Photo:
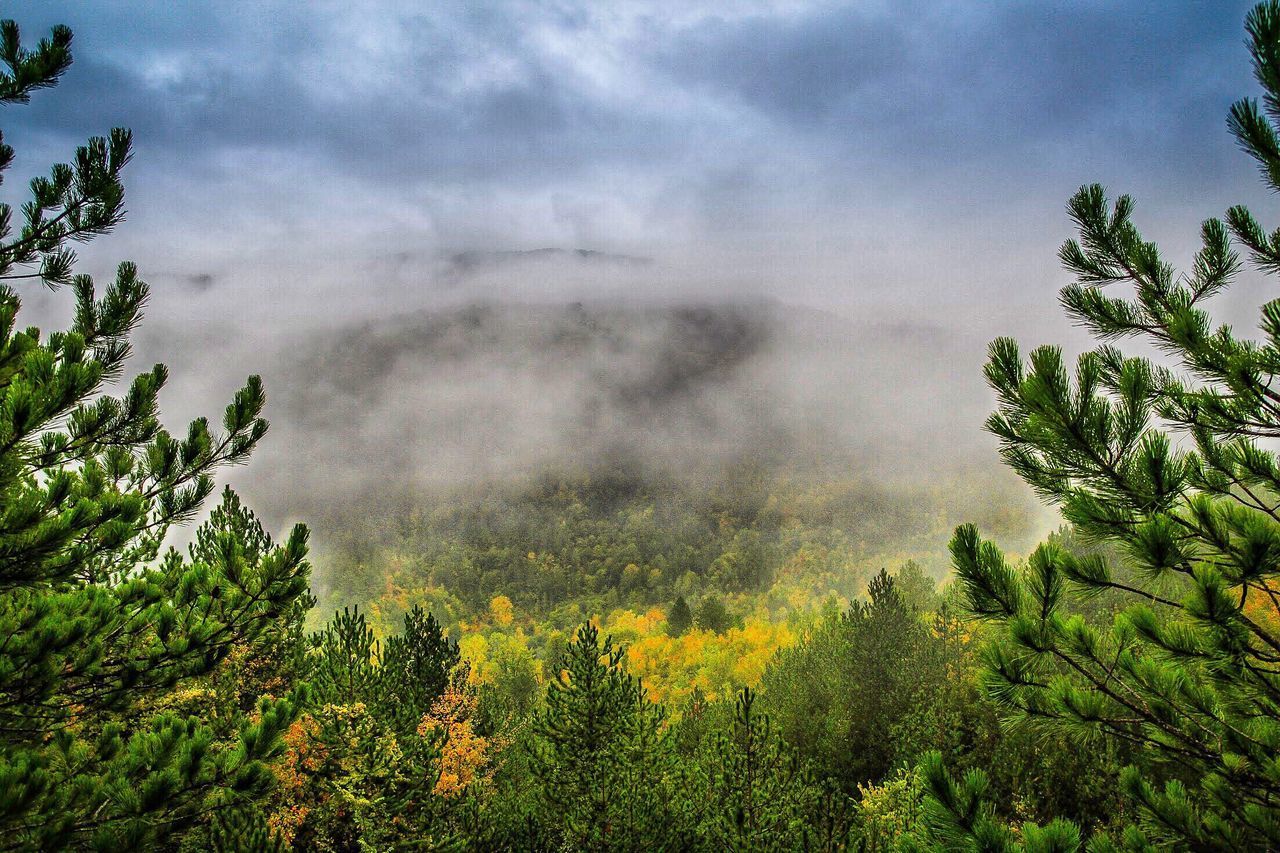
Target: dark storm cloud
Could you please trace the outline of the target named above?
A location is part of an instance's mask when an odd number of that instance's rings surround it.
[[[844,157],[861,152],[903,170],[954,173],[969,163],[1009,168],[1008,157],[1035,158],[1038,169],[1061,168],[1086,149],[1119,157],[1156,148],[1165,166],[1204,165],[1206,152],[1216,160],[1231,148],[1223,127],[1227,105],[1251,87],[1239,25],[1250,4],[1214,2],[1172,4],[1094,3],[894,4],[890,12],[821,8],[793,17],[710,18],[667,39],[654,32],[653,60],[680,81],[714,98],[733,98],[782,131],[805,134],[819,151]]]
[[[40,21],[68,20],[77,32],[77,63],[66,84],[11,120],[11,126],[74,138],[116,124],[127,124],[152,152],[186,162],[214,157],[229,149],[272,149],[315,160],[318,177],[335,172],[372,180],[380,192],[388,182],[541,182],[605,161],[646,160],[669,149],[668,130],[602,97],[589,97],[578,91],[570,74],[524,43],[525,35],[501,15],[435,7],[435,19],[395,15],[394,4],[378,13],[404,44],[395,50],[355,45],[345,39],[343,16],[288,14],[285,6],[253,23],[220,6],[174,7],[137,35],[116,29],[133,24],[130,16],[70,5],[62,9],[53,4]],[[109,39],[117,50],[107,53],[99,49]],[[26,28],[34,35],[42,26],[32,22]]]

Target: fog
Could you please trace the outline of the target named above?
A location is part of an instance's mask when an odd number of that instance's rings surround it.
[[[126,172],[129,216],[118,232],[81,247],[82,269],[103,281],[122,257],[135,260],[154,293],[136,340],[136,370],[161,360],[172,368],[161,411],[173,430],[195,415],[216,415],[248,373],[264,375],[273,428],[251,463],[226,475],[274,527],[299,519],[336,527],[468,485],[617,462],[702,478],[748,459],[773,469],[947,490],[977,483],[991,500],[1027,508],[1030,493],[1004,470],[982,424],[993,402],[980,374],[988,341],[1001,333],[1078,352],[1089,343],[1059,312],[1057,247],[1071,232],[1063,204],[1081,183],[1097,181],[1138,198],[1138,224],[1185,269],[1202,219],[1248,201],[1266,222],[1280,215],[1224,129],[1228,105],[1253,90],[1240,25],[1249,2],[1175,4],[1153,16],[1145,3],[944,4],[680,3],[434,5],[417,9],[371,0],[355,4],[210,4],[138,12],[127,3],[49,3],[18,10],[29,36],[61,21],[76,30],[76,62],[59,87],[4,113],[5,140],[17,149],[11,189],[113,124],[134,128],[137,156]],[[68,294],[26,291],[25,321],[56,328],[70,315]],[[1249,327],[1267,286],[1251,279],[1224,299],[1222,318]],[[1029,527],[1048,528],[1053,515],[1026,513]]]
[[[371,293],[348,299],[337,317],[301,299],[295,316],[268,335],[215,308],[221,285],[161,283],[138,337],[138,366],[165,358],[174,376],[161,401],[170,428],[197,414],[214,414],[246,373],[263,374],[272,429],[249,465],[227,476],[271,526],[310,521],[322,550],[327,534],[407,511],[412,503],[550,473],[586,473],[604,466],[710,482],[745,464],[781,475],[878,482],[888,487],[994,489],[992,501],[1036,519],[1027,490],[999,468],[994,442],[979,428],[990,405],[979,371],[986,339],[937,323],[851,314],[796,305],[765,294],[731,295],[713,284],[678,281],[656,261],[586,252],[542,250],[440,257],[417,291],[416,306],[390,309]],[[171,299],[185,308],[164,310]]]

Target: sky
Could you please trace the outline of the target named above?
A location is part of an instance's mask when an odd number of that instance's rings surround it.
[[[1243,43],[1244,2],[659,2],[607,3],[30,3],[14,9],[30,37],[61,21],[76,32],[76,62],[60,87],[5,115],[5,132],[19,147],[18,169],[35,170],[113,124],[134,129],[137,155],[129,173],[130,223],[109,250],[135,257],[154,278],[199,290],[275,268],[347,264],[352,291],[375,287],[363,277],[428,278],[434,261],[460,251],[564,247],[655,259],[689,285],[764,292],[807,303],[983,313],[992,305],[1032,308],[1061,284],[1052,250],[1069,234],[1063,205],[1076,186],[1096,181],[1136,196],[1149,227],[1183,249],[1202,218],[1261,195],[1249,164],[1225,132],[1229,103],[1254,91]]]
[[[179,414],[230,394],[236,372],[270,371],[286,349],[359,320],[374,330],[432,306],[480,301],[653,300],[762,298],[831,312],[863,326],[931,330],[956,337],[946,372],[926,371],[930,381],[956,383],[973,406],[959,428],[977,433],[988,398],[979,374],[986,342],[997,333],[1080,343],[1055,303],[1064,283],[1055,250],[1071,232],[1064,204],[1078,186],[1097,181],[1138,199],[1137,223],[1181,264],[1191,257],[1200,221],[1244,201],[1264,216],[1280,212],[1225,129],[1229,104],[1255,92],[1244,44],[1245,1],[1006,2],[930,0],[836,3],[771,0],[563,2],[102,3],[18,3],[9,8],[29,39],[62,22],[75,30],[75,63],[58,87],[0,116],[18,156],[11,179],[38,173],[89,136],[120,124],[134,130],[135,158],[126,173],[129,217],[117,233],[82,248],[86,270],[106,276],[120,257],[134,259],[155,291],[139,357],[167,360],[189,395],[171,401]],[[32,310],[56,312],[60,295],[35,293]],[[931,357],[904,334],[899,355]]]

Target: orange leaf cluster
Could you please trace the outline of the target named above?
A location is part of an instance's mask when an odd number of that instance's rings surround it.
[[[419,735],[426,736],[435,731],[443,732],[445,737],[440,756],[440,775],[434,790],[435,794],[447,799],[458,796],[474,783],[487,762],[490,746],[486,739],[474,733],[471,721],[477,706],[477,696],[474,690],[452,686],[434,702],[429,713],[424,716],[418,728]]]

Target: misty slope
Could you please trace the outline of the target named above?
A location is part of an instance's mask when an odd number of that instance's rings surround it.
[[[248,490],[276,516],[313,521],[333,559],[319,561],[321,587],[329,567],[345,572],[380,549],[420,554],[504,548],[503,567],[490,571],[491,583],[508,585],[520,576],[522,555],[545,548],[592,577],[593,594],[620,577],[615,534],[636,513],[654,516],[645,533],[658,538],[665,529],[700,556],[679,570],[701,572],[727,548],[709,508],[729,494],[754,508],[734,514],[741,529],[760,527],[753,513],[770,502],[785,509],[756,531],[774,537],[790,522],[821,536],[844,536],[850,561],[912,556],[942,570],[946,535],[960,521],[983,520],[1017,538],[1037,532],[1037,514],[1029,499],[993,465],[976,427],[986,412],[946,379],[962,357],[961,343],[939,328],[858,324],[828,313],[761,302],[669,304],[475,304],[341,326],[316,345],[285,350],[277,369],[273,440],[259,457]],[[581,543],[547,537],[571,506],[555,497],[559,489],[584,495],[595,532],[583,536],[608,539],[607,572],[588,567]],[[974,440],[937,447],[928,436],[965,434],[950,427],[958,420],[974,423]],[[478,577],[461,580],[453,569],[451,583],[478,604],[488,591]],[[622,496],[618,506],[599,505],[602,481]],[[673,590],[672,576],[651,588],[654,601]],[[645,552],[664,561],[675,543]],[[791,553],[776,549],[768,575]],[[380,585],[367,576],[354,585],[371,592]]]
[[[258,462],[275,495],[266,499],[287,515],[326,513],[332,503],[380,494],[439,489],[622,460],[654,472],[707,471],[738,461],[842,477],[852,472],[893,481],[947,478],[972,471],[993,456],[977,430],[986,409],[948,382],[959,356],[958,343],[939,328],[863,325],[817,311],[762,302],[672,305],[528,305],[480,304],[340,327],[315,345],[290,349],[272,380],[276,435]],[[939,448],[931,435],[973,435]],[[950,430],[957,422],[973,424],[972,430]]]

